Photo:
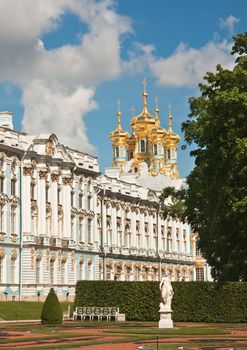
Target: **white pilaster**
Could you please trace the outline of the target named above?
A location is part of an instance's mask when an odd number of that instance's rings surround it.
[[[64,223],[63,238],[70,239],[71,237],[71,205],[70,207],[71,201],[71,187],[72,179],[67,177],[64,177],[63,180],[62,195],[62,199],[64,214]]]
[[[38,205],[38,213],[39,211],[38,220],[38,234],[41,235],[45,235],[46,233],[46,180],[47,172],[40,169],[39,173],[39,177],[37,185],[38,193],[37,199]]]
[[[51,235],[53,236],[57,236],[58,234],[58,200],[57,196],[58,190],[58,182],[57,184],[58,179],[58,175],[54,173],[54,174],[51,175],[51,181],[52,179],[51,186],[51,198],[52,216],[52,228]]]
[[[31,187],[31,170],[33,169],[25,167],[23,170],[23,174],[22,195],[22,208],[23,208],[22,212],[23,232],[25,234],[30,234],[31,232],[31,195],[30,191]]]

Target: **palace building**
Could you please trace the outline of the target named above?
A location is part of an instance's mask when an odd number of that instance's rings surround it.
[[[146,83],[144,83],[143,102],[143,109],[141,113],[131,118],[131,134],[123,130],[121,126],[120,103],[117,112],[118,122],[117,129],[110,133],[113,150],[113,166],[106,169],[105,175],[100,173],[97,158],[85,153],[62,145],[55,134],[30,135],[13,130],[11,112],[0,112],[0,298],[11,300],[33,300],[45,297],[52,285],[61,299],[73,298],[77,279],[134,281],[160,280],[163,275],[169,274],[173,280],[208,280],[209,274],[205,263],[196,248],[196,236],[191,234],[189,225],[169,218],[164,220],[158,198],[163,188],[172,185],[178,188],[185,183],[179,177],[177,159],[177,145],[180,137],[172,131],[172,116],[169,112],[167,130],[161,127],[157,103],[154,116],[147,111],[147,100]]]

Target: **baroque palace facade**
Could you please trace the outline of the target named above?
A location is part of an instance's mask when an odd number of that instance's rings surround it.
[[[61,299],[73,298],[77,280],[85,279],[94,280],[126,280],[130,281],[159,280],[164,275],[169,274],[173,280],[183,280],[208,279],[209,275],[204,261],[196,252],[196,237],[191,234],[189,225],[169,219],[164,221],[158,199],[163,186],[168,185],[182,186],[183,181],[179,179],[176,158],[176,147],[179,137],[172,131],[170,114],[168,131],[161,129],[158,119],[158,107],[154,117],[148,114],[146,102],[147,94],[144,88],[144,110],[142,114],[143,122],[152,124],[153,128],[143,126],[138,118],[133,117],[131,124],[134,130],[131,136],[122,130],[120,122],[120,106],[118,112],[118,129],[109,135],[113,142],[113,167],[106,169],[106,175],[99,173],[97,158],[62,145],[54,134],[33,136],[13,130],[11,112],[0,112],[0,298],[11,300],[44,298],[52,285]]]

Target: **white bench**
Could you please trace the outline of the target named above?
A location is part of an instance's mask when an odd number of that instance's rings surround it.
[[[87,320],[92,321],[96,319],[99,321],[105,320],[108,321],[114,320],[115,321],[125,321],[125,314],[120,314],[119,312],[119,308],[117,307],[76,307],[76,308],[73,314],[73,320],[75,321],[79,319],[82,321],[86,321]]]

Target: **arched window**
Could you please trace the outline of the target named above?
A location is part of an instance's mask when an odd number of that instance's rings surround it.
[[[16,234],[16,208],[13,206],[11,206],[11,234]]]
[[[31,210],[31,231],[33,235],[36,235],[38,230],[38,210],[36,206],[33,206]]]
[[[172,249],[172,241],[171,232],[168,232],[167,235],[167,252],[170,253],[171,253]]]
[[[159,153],[157,151],[157,144],[154,144],[153,149],[153,154],[157,155],[155,154]]]
[[[47,208],[46,211],[46,232],[47,236],[50,236],[51,234],[51,229],[52,215],[51,208]]]
[[[61,207],[58,210],[58,231],[59,237],[63,237],[63,211]]]
[[[171,159],[171,151],[169,150],[167,150],[167,159]]]
[[[119,157],[119,148],[117,146],[115,150],[116,157]]]
[[[145,140],[141,140],[141,144],[140,142],[141,148],[141,153],[145,153]]]

